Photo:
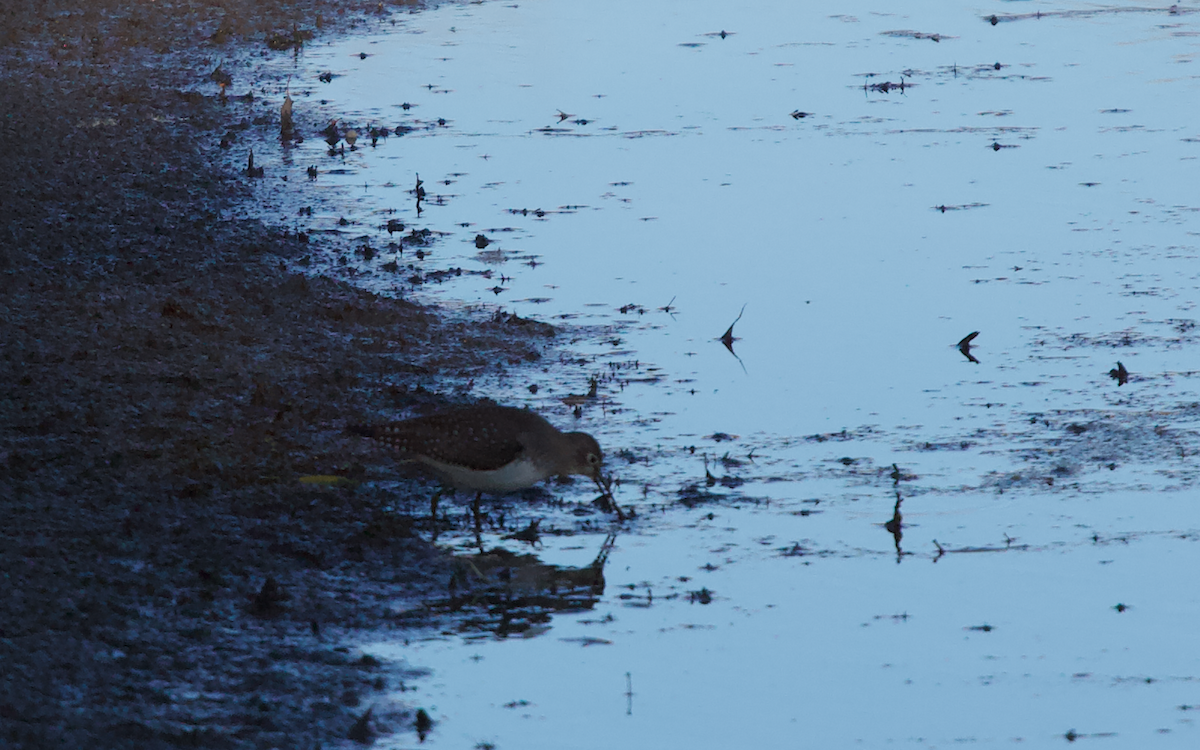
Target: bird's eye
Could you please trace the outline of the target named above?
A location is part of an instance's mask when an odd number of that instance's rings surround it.
[[[593,453],[589,453],[587,457],[589,464],[596,465],[600,464],[600,457]]]

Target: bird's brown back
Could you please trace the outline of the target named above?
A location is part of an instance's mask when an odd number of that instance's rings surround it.
[[[471,407],[384,424],[350,427],[351,432],[376,439],[387,445],[403,458],[419,461],[421,457],[474,470],[488,471],[498,469],[523,456],[528,441],[525,436],[558,431],[547,421],[532,411],[509,406]]]

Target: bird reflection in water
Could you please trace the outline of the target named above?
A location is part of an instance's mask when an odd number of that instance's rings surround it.
[[[604,568],[616,538],[615,532],[607,535],[596,558],[588,565],[581,567],[558,566],[544,563],[534,554],[518,554],[499,548],[473,555],[457,557],[447,598],[427,604],[434,611],[461,613],[467,615],[460,625],[460,630],[493,632],[498,638],[516,634],[535,635],[547,629],[550,618],[556,612],[586,611],[592,609],[605,590]]]

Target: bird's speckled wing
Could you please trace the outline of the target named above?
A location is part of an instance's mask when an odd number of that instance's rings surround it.
[[[506,407],[472,408],[470,419],[463,419],[458,412],[449,412],[410,419],[392,423],[352,428],[354,432],[374,438],[387,445],[403,457],[419,461],[424,457],[443,463],[484,471],[496,470],[522,457],[526,447],[522,440],[523,429],[513,430],[514,426],[538,427],[545,420],[530,411]]]

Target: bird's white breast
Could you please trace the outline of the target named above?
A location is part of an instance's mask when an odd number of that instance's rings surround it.
[[[532,461],[524,458],[512,462],[498,469],[486,471],[473,470],[423,457],[420,461],[442,476],[451,484],[458,488],[477,491],[504,493],[528,488],[547,478],[547,474]]]

